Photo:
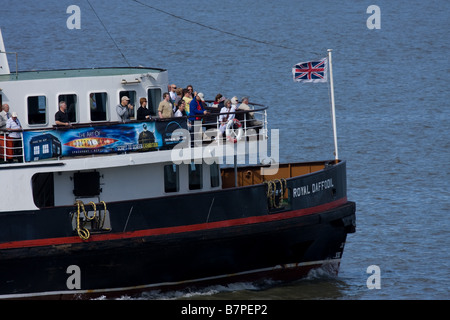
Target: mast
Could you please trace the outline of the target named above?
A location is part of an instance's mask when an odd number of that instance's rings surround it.
[[[10,74],[10,70],[7,57],[7,53],[6,53],[2,35],[1,30],[0,28],[0,74]]]
[[[332,49],[328,49],[328,59],[329,63],[330,79],[331,102],[332,120],[333,129],[335,153],[335,159],[337,164],[338,158],[339,160],[338,153],[337,137],[336,120],[335,110],[334,91],[333,79],[332,66],[332,60],[331,53]]]

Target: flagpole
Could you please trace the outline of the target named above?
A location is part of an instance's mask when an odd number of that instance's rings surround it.
[[[328,49],[328,59],[329,63],[330,79],[331,100],[332,121],[333,129],[335,153],[335,159],[337,164],[338,158],[339,160],[338,153],[337,137],[336,122],[335,110],[334,91],[333,81],[332,64],[332,60],[331,53],[332,49]]]

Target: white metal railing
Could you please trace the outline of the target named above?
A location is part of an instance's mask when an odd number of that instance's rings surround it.
[[[231,138],[235,138],[239,129],[242,129],[242,135],[239,140],[257,139],[261,133],[267,134],[267,109],[261,110],[237,111],[233,113],[226,113],[235,115],[234,119],[239,120],[234,124],[233,137]],[[213,117],[217,118],[213,122],[203,121],[198,121],[190,122],[189,127],[192,134],[191,136],[191,140],[194,146],[200,146],[204,142],[209,142],[212,140],[218,140],[219,142],[228,138],[226,132],[226,125],[220,122],[220,116],[225,113],[214,113],[216,114],[204,116],[203,119],[210,119]]]
[[[22,132],[20,132],[20,138],[15,138],[9,137],[8,133],[0,131],[0,160],[3,162],[23,162],[24,157],[24,153],[23,138]]]
[[[261,107],[255,106],[255,109],[251,110],[231,112],[227,114],[234,114],[239,121],[234,123],[234,129],[227,132],[232,134],[230,141],[238,142],[238,140],[245,141],[255,141],[259,139],[267,139],[267,107]],[[192,122],[189,120],[190,116],[185,117],[187,122],[190,135],[190,141],[192,146],[204,146],[216,140],[219,144],[223,141],[227,142],[229,140],[226,133],[219,119],[221,113],[212,113],[200,116],[201,121]],[[9,136],[11,130],[0,129],[0,163],[32,161],[36,161],[40,159],[35,157],[26,160],[25,154],[29,154],[31,146],[27,141],[26,147],[24,141],[24,135],[22,131],[16,130],[20,134],[20,138],[14,138]],[[42,128],[37,130],[55,130],[55,128]],[[93,152],[90,156],[97,156]],[[114,123],[109,123],[109,125],[114,125]],[[105,155],[103,152],[98,154]],[[157,147],[154,151],[159,150]]]

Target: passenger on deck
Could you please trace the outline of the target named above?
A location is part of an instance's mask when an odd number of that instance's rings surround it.
[[[222,135],[223,135],[224,131],[225,133],[227,122],[235,118],[235,114],[230,114],[230,112],[235,112],[236,110],[232,105],[232,104],[231,100],[227,99],[226,99],[224,103],[224,107],[221,109],[219,119],[220,123],[220,127],[219,129]]]
[[[22,131],[22,127],[16,112],[13,112],[11,116],[7,121],[6,126],[9,132],[10,130],[9,137],[11,139],[13,139],[13,152],[14,158],[21,162],[23,161],[21,156],[22,154],[22,143],[20,131]]]
[[[196,90],[195,92],[193,86],[191,85],[189,85],[185,88],[189,89],[187,90],[190,91],[192,97],[195,97],[197,94]]]
[[[140,99],[140,106],[137,111],[137,120],[146,120],[151,119],[150,111],[147,107],[147,99],[143,97],[141,98]]]
[[[249,98],[245,96],[241,99],[242,103],[238,106],[237,110],[244,111],[252,110],[248,104],[249,102]],[[254,113],[253,112],[249,112],[249,115],[253,118]]]
[[[233,106],[235,110],[236,108],[237,110],[239,101],[238,99],[235,95],[231,100],[232,106],[232,108]]]
[[[262,126],[262,122],[254,118],[254,112],[247,112],[249,113],[245,113],[245,119],[247,123],[246,123],[245,127],[248,128],[252,127],[256,129],[257,129]],[[249,98],[247,97],[242,97],[242,102],[239,106],[237,110],[240,111],[245,111],[254,110],[248,105],[249,101]]]
[[[235,111],[239,111],[236,109],[238,108],[238,104],[239,102],[237,97],[235,96],[229,100],[231,100],[231,106]],[[243,114],[238,114],[240,113],[236,114],[235,113],[235,118],[239,120],[240,121],[244,120],[243,119]]]
[[[10,131],[9,136],[11,138],[20,138],[21,136],[19,132],[16,131],[21,131],[22,127],[16,112],[13,112],[11,116],[7,121],[6,126],[7,129],[11,129],[11,133]]]
[[[175,117],[178,117],[187,116],[185,109],[185,105],[186,105],[184,100],[180,100],[178,103],[177,109],[175,113]]]
[[[170,85],[169,86],[169,92],[171,103],[174,104],[176,100],[177,96],[176,90],[177,88],[178,87],[174,84]]]
[[[212,107],[219,108],[219,111],[224,105],[225,98],[221,93],[217,94],[213,103]]]
[[[123,122],[127,122],[132,114],[132,111],[134,107],[129,103],[130,99],[126,96],[124,96],[121,98],[121,102],[118,106],[117,104],[116,110],[120,120]]]
[[[60,101],[59,104],[59,109],[55,114],[55,124],[58,126],[69,126],[71,125],[69,119],[69,117],[67,111],[67,105],[65,101]]]
[[[2,110],[0,113],[0,129],[5,129],[6,127],[6,123],[7,121],[11,116],[9,112],[9,105],[5,103],[5,104],[2,105]]]
[[[175,108],[174,112],[176,112],[176,110],[179,104],[179,101],[183,99],[183,88],[177,88],[176,91],[176,96],[177,94],[174,104],[174,110]]]
[[[198,93],[195,97],[190,103],[190,111],[189,115],[193,116],[188,119],[191,121],[202,121],[203,116],[201,118],[200,115],[205,115],[209,114],[209,111],[205,110],[205,102],[203,93]]]
[[[237,105],[236,111],[246,111],[250,110],[250,107],[248,105],[248,98],[246,97],[244,97],[241,104],[238,107]],[[250,116],[249,115],[248,111],[247,113],[238,113],[237,115],[237,119],[240,121],[244,121],[244,120],[248,121]],[[246,99],[246,102],[244,102],[244,99]]]
[[[204,118],[203,124],[206,129],[216,129],[217,127],[217,121],[221,110],[224,104],[225,99],[221,93],[217,94],[213,103],[211,106],[206,106],[205,109],[206,110],[210,112],[210,115]]]
[[[183,99],[185,102],[185,109],[188,115],[190,112],[190,102],[191,102],[193,98],[191,92],[186,88],[187,89],[183,89]]]
[[[162,118],[169,118],[173,117],[173,112],[172,105],[170,102],[170,96],[168,92],[167,92],[163,94],[163,99],[160,103],[158,109],[159,117]]]

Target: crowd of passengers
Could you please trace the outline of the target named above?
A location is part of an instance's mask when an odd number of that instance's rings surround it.
[[[212,105],[208,106],[205,101],[204,94],[194,91],[193,86],[189,85],[185,88],[179,88],[174,84],[168,86],[168,92],[163,93],[163,98],[158,107],[158,118],[187,117],[191,123],[195,121],[201,121],[205,127],[215,127],[218,119],[220,124],[220,130],[222,134],[225,130],[227,123],[231,120],[236,118],[241,121],[247,120],[247,127],[262,125],[260,122],[254,119],[254,113],[248,110],[253,110],[249,105],[249,97],[243,97],[240,104],[236,96],[228,100],[223,94],[217,94]],[[15,112],[9,113],[9,104],[3,104],[0,113],[0,131],[8,131],[10,138],[16,139],[20,139],[20,135],[19,131],[22,131],[22,126]],[[120,103],[117,105],[116,110],[120,120],[125,123],[134,115],[133,111],[134,107],[127,96],[123,96]],[[58,110],[55,114],[55,124],[58,126],[71,126],[67,111],[67,105],[65,101],[60,101]],[[147,98],[141,98],[136,117],[137,120],[147,120],[152,118],[150,111],[147,107]],[[248,111],[244,113],[234,113],[238,111]]]
[[[236,96],[230,99],[228,99],[221,94],[217,94],[212,105],[208,106],[205,100],[203,93],[194,91],[193,86],[189,85],[185,88],[179,88],[174,84],[168,86],[168,92],[163,93],[163,98],[158,107],[158,118],[187,117],[190,122],[201,121],[207,126],[215,126],[218,118],[220,125],[220,131],[224,133],[227,122],[235,118],[241,121],[247,120],[249,126],[259,124],[254,118],[254,112],[242,113],[233,113],[239,111],[248,111],[253,109],[249,105],[249,97],[243,97],[240,104]],[[122,96],[121,103],[115,108],[119,117],[124,123],[132,116],[134,106],[129,103],[130,99],[126,96]],[[147,106],[147,98],[141,98],[139,102],[140,106],[137,110],[137,120],[147,120],[152,118],[150,111]]]
[[[253,110],[249,105],[249,97],[243,97],[240,104],[236,96],[228,100],[223,94],[217,94],[212,105],[208,106],[205,101],[204,94],[194,91],[193,86],[189,85],[185,88],[179,88],[174,84],[168,86],[168,92],[163,93],[163,98],[158,107],[158,118],[187,117],[192,124],[195,121],[201,121],[205,127],[216,127],[217,118],[220,124],[220,132],[223,134],[229,121],[235,119],[247,121],[247,127],[257,127],[261,125],[261,122],[254,119],[254,113],[248,110]],[[0,131],[7,131],[10,139],[14,140],[14,154],[21,152],[20,132],[22,128],[16,112],[9,113],[9,104],[3,104],[0,113]],[[130,100],[127,96],[123,96],[116,108],[117,113],[122,122],[128,121],[133,115],[134,106],[130,104]],[[67,111],[67,105],[65,101],[60,101],[58,110],[55,114],[55,124],[58,126],[71,126]],[[140,98],[140,107],[137,109],[136,120],[148,120],[152,118],[150,111],[147,107],[147,98]],[[248,111],[244,113],[234,113],[238,111]]]

